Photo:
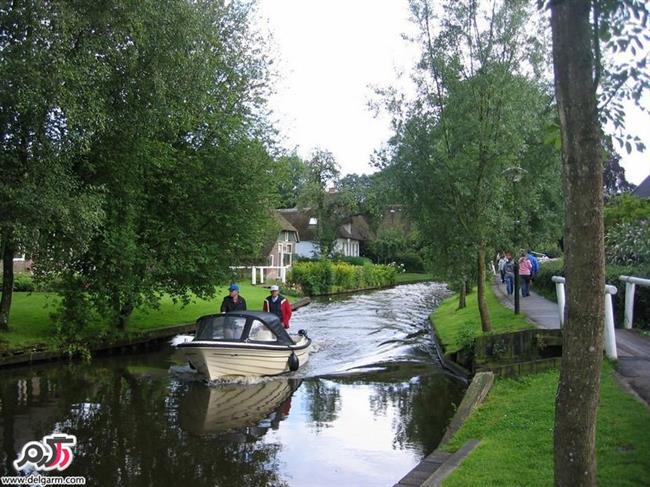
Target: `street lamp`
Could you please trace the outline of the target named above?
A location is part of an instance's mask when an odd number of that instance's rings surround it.
[[[519,315],[520,309],[520,296],[519,291],[520,287],[519,266],[516,252],[513,252],[514,286],[514,313]],[[529,172],[527,170],[518,166],[512,166],[503,170],[501,174],[512,181],[513,185],[513,195],[514,193],[514,188],[516,183],[520,182],[524,175]],[[520,222],[519,220],[515,218],[515,242],[516,240],[516,232],[517,226]],[[516,200],[515,202],[515,208],[516,206]]]

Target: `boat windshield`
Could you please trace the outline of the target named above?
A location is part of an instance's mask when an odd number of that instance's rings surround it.
[[[232,316],[226,315],[203,317],[198,324],[198,329],[195,340],[240,340],[246,321],[246,317]]]

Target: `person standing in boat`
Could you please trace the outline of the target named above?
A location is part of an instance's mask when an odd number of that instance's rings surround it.
[[[270,289],[272,294],[266,298],[263,304],[263,310],[277,315],[282,323],[285,329],[289,329],[289,324],[292,314],[291,304],[289,302],[285,297],[279,294],[279,287],[276,285],[272,285]]]
[[[239,295],[239,287],[236,283],[232,283],[229,288],[229,295],[224,298],[221,307],[221,313],[226,313],[236,311],[246,311],[247,309],[246,302],[244,298]]]

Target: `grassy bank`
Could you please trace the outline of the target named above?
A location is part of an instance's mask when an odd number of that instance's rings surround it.
[[[423,273],[412,273],[407,272],[403,273],[397,273],[395,277],[395,284],[401,284],[414,283],[421,282],[432,281],[433,279],[431,274]]]
[[[481,439],[480,445],[442,485],[449,487],[474,485],[487,486],[553,486],[553,443],[554,403],[558,380],[558,370],[537,375],[525,376],[518,379],[498,379],[486,401],[468,420],[445,448],[449,451],[455,451],[471,438]],[[620,487],[650,485],[650,412],[615,384],[613,366],[606,364],[603,369],[597,430],[598,485]]]
[[[452,296],[443,301],[430,317],[435,327],[438,336],[447,353],[452,353],[462,348],[460,341],[463,336],[467,336],[471,333],[476,336],[482,334],[477,303],[477,293],[473,292],[467,296],[465,309],[458,310],[458,295]],[[526,321],[522,315],[515,315],[512,310],[508,309],[499,302],[491,287],[487,285],[486,298],[492,324],[492,333],[504,333],[533,328],[531,324]]]
[[[41,344],[49,344],[54,333],[54,328],[49,316],[55,309],[59,298],[54,293],[25,293],[19,292],[14,294],[10,318],[11,331],[7,333],[0,333],[0,348],[17,348]],[[129,332],[138,333],[161,327],[193,322],[198,316],[218,312],[223,298],[227,293],[226,286],[218,289],[216,298],[207,300],[195,299],[185,307],[180,302],[174,303],[170,296],[164,296],[158,309],[139,308],[135,310],[129,324]],[[256,287],[249,284],[240,284],[241,294],[246,300],[249,310],[262,309],[262,301],[269,293],[267,288],[260,286]],[[88,332],[93,334],[110,328],[106,323],[95,323]]]

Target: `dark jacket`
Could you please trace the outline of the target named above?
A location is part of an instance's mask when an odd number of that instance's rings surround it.
[[[247,310],[246,303],[245,299],[241,296],[238,296],[238,301],[234,302],[231,296],[229,295],[224,298],[221,307],[221,312],[226,313],[236,311],[243,311]]]

